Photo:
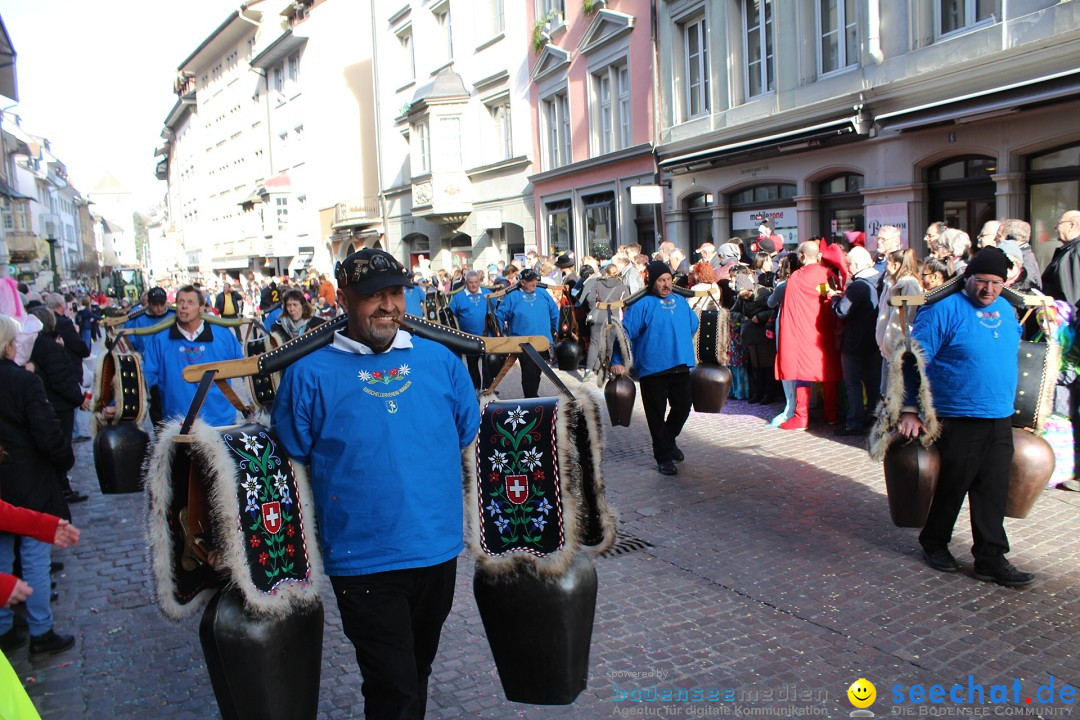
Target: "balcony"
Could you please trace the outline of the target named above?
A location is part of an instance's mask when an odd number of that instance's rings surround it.
[[[353,227],[365,227],[377,224],[382,220],[378,196],[366,196],[335,204],[332,227],[336,230]]]
[[[39,252],[37,240],[32,233],[21,231],[8,231],[5,237],[8,251],[11,263],[29,263],[39,258]]]

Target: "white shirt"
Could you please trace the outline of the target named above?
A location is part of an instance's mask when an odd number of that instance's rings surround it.
[[[372,348],[364,344],[351,339],[342,332],[335,332],[332,345],[336,348],[354,354],[377,354]],[[399,329],[398,329],[393,341],[389,347],[383,352],[387,352],[391,349],[412,349],[411,334]]]
[[[205,321],[201,321],[193,333],[188,332],[177,322],[176,326],[181,335],[189,341],[194,342],[204,330],[205,326]]]

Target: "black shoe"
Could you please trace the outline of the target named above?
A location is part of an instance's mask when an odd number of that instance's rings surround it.
[[[1003,561],[1003,563],[993,568],[982,568],[976,564],[973,575],[979,581],[993,582],[1006,587],[1025,587],[1035,582],[1035,574],[1021,571],[1007,561]]]
[[[678,474],[678,470],[673,460],[669,460],[658,464],[657,468],[660,473],[670,477]]]
[[[930,567],[941,572],[950,573],[956,573],[959,569],[959,565],[951,553],[947,548],[942,548],[934,550],[923,548],[923,558]]]
[[[30,637],[29,659],[32,663],[71,649],[75,643],[75,637],[71,635],[59,635],[53,629],[41,635]]]
[[[685,460],[685,456],[683,452],[676,445],[671,454],[672,458],[674,462],[681,462]]]
[[[79,493],[73,490],[72,491],[65,493],[65,499],[68,504],[73,504],[83,502],[88,500],[88,495]]]
[[[64,563],[57,561],[52,561],[50,568],[50,573],[56,573],[62,571],[64,568]]]
[[[13,626],[10,630],[0,636],[0,651],[6,654],[10,654],[11,652],[20,648],[26,643],[26,635],[19,632],[17,628]]]

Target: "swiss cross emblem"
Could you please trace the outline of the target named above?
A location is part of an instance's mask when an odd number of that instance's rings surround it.
[[[280,502],[274,501],[261,504],[262,516],[262,523],[265,529],[271,534],[275,534],[280,531],[282,526]]]
[[[521,474],[505,476],[505,483],[507,494],[507,498],[515,505],[521,505],[527,501],[529,493],[527,475]]]

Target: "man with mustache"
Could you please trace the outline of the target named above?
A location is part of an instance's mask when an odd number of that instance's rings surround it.
[[[479,408],[470,378],[462,362],[443,345],[410,335],[398,326],[405,312],[404,289],[413,283],[403,265],[385,251],[365,247],[336,265],[337,303],[347,312],[347,327],[335,334],[332,344],[314,351],[285,369],[271,416],[280,441],[292,460],[309,467],[324,567],[331,580],[347,637],[353,643],[361,672],[366,717],[422,718],[425,713],[428,683],[443,624],[452,606],[456,577],[456,558],[463,548],[463,498],[460,451],[474,440],[480,424]]]
[[[1011,422],[1018,376],[1018,354],[1021,330],[1012,306],[1001,295],[1011,262],[998,247],[986,247],[979,251],[966,267],[963,290],[919,310],[910,335],[922,354],[937,416],[941,419],[942,431],[936,443],[941,459],[939,480],[925,525],[919,536],[925,562],[938,572],[955,573],[960,567],[947,547],[965,496],[970,500],[975,579],[1016,588],[1032,584],[1036,576],[1018,569],[1005,558],[1010,548],[1003,524],[1013,449]],[[913,371],[906,374],[905,407],[897,427],[900,434],[913,439],[925,429],[915,408],[917,381]]]

